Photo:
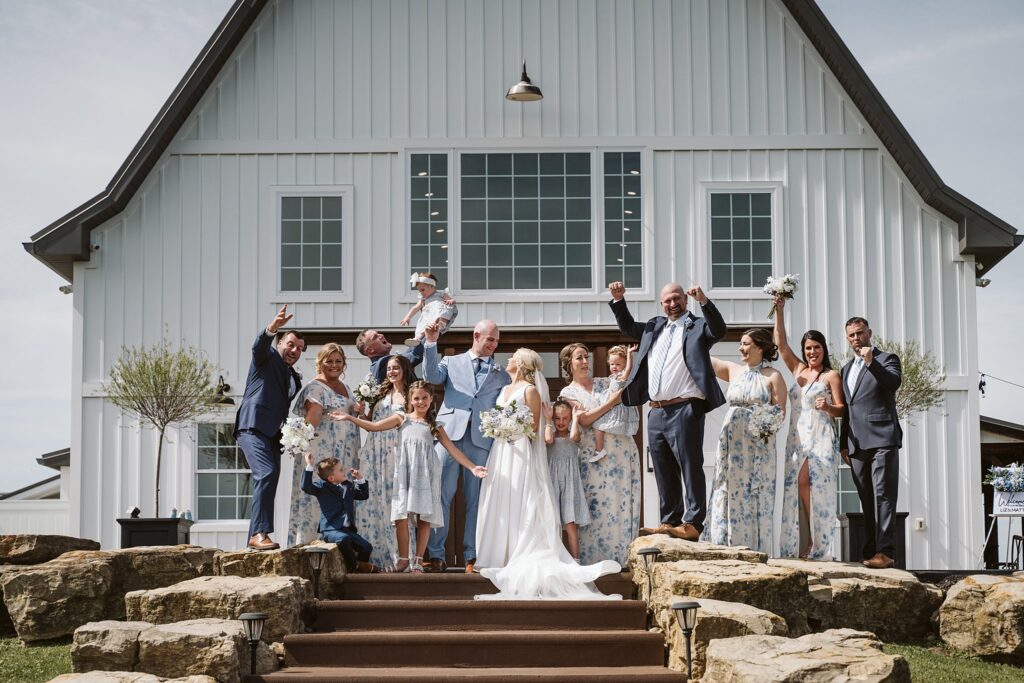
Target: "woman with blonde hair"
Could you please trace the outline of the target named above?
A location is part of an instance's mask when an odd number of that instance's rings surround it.
[[[315,462],[330,457],[337,458],[346,471],[350,468],[357,468],[360,444],[358,429],[352,424],[331,419],[330,413],[357,413],[362,408],[353,401],[351,392],[343,380],[347,364],[345,353],[340,344],[326,343],[319,351],[315,360],[316,376],[301,389],[292,406],[292,414],[303,418],[316,429],[316,434],[310,445]],[[291,546],[309,542],[318,538],[320,511],[316,499],[302,492],[300,486],[305,463],[303,459],[296,458],[293,471],[287,545]]]

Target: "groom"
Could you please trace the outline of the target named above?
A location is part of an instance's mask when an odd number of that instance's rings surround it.
[[[649,400],[648,439],[660,501],[661,525],[654,529],[641,529],[641,535],[657,533],[691,541],[698,541],[706,515],[706,484],[703,468],[703,439],[706,413],[726,402],[711,366],[710,348],[728,332],[720,312],[697,285],[686,291],[677,283],[666,284],[661,291],[660,300],[665,316],[658,316],[645,323],[635,322],[624,301],[625,289],[621,281],[609,284],[611,306],[621,333],[640,342],[632,373],[622,392],[623,405],[637,406]],[[704,317],[698,318],[687,311],[687,296],[692,296],[701,306]]]
[[[464,353],[439,359],[437,348],[440,326],[436,323],[426,328],[424,348],[424,379],[430,383],[444,386],[444,400],[436,419],[458,449],[477,465],[485,465],[493,439],[483,436],[479,428],[481,412],[494,408],[501,389],[511,381],[508,374],[495,363],[493,356],[499,341],[499,329],[492,320],[482,320],[475,325],[471,349]],[[445,547],[449,529],[450,505],[457,488],[459,471],[463,469],[439,443],[435,450],[442,465],[441,492],[444,526],[432,530],[428,547],[431,571],[442,571],[446,568]],[[465,470],[463,480],[466,514],[463,544],[466,574],[472,572],[476,558],[476,529],[480,481],[470,470]]]

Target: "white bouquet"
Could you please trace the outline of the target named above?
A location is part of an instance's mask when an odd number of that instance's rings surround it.
[[[304,457],[315,434],[314,426],[297,416],[291,416],[286,421],[282,429],[281,441],[284,454],[294,457]]]
[[[518,405],[514,400],[506,406],[496,408],[480,413],[480,431],[487,437],[512,442],[524,436],[533,439],[535,435],[532,412],[527,405]]]
[[[785,299],[793,299],[799,284],[799,274],[787,274],[779,277],[769,276],[763,290],[767,294],[773,297],[779,296]],[[776,307],[774,302],[767,317],[772,318],[776,312]]]
[[[379,394],[381,385],[373,374],[367,374],[363,380],[353,389],[353,397],[355,401],[370,404],[376,402],[379,398]]]
[[[1018,493],[1024,492],[1024,464],[1018,463],[1004,467],[996,466],[991,466],[983,483],[991,484],[994,490],[999,492]]]
[[[780,406],[772,404],[757,404],[752,407],[746,430],[753,436],[767,443],[770,437],[776,434],[785,419]]]

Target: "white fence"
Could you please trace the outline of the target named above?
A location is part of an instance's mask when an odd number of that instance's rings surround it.
[[[55,500],[24,500],[0,501],[0,534],[44,534],[69,535],[69,504],[67,500]]]

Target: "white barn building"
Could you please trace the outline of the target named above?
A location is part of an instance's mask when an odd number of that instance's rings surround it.
[[[656,315],[658,290],[665,281],[701,282],[735,333],[717,351],[732,355],[738,330],[765,323],[768,303],[759,286],[767,274],[801,273],[804,284],[788,315],[793,335],[815,327],[841,352],[845,318],[861,314],[886,339],[918,340],[941,360],[947,373],[946,405],[908,425],[901,462],[899,510],[907,512],[907,566],[936,568],[975,566],[983,539],[977,377],[976,281],[1022,241],[1016,230],[943,183],[812,0],[238,0],[105,190],[33,236],[25,248],[74,286],[74,328],[70,490],[70,532],[118,546],[117,516],[135,504],[152,514],[155,438],[105,400],[102,384],[122,347],[177,339],[204,349],[240,397],[252,339],[283,302],[313,341],[351,344],[357,331],[371,326],[402,339],[397,323],[414,300],[407,283],[410,271],[430,268],[449,284],[460,301],[460,330],[487,316],[500,323],[505,353],[527,344],[545,352],[546,361],[568,340],[588,340],[603,375],[603,351],[619,339],[607,302],[606,282],[623,278],[636,317]],[[163,501],[194,511],[193,542],[232,548],[244,545],[247,474],[229,439],[233,410],[225,409],[171,435],[162,480]],[[510,103],[502,95],[518,78],[523,59],[544,100]],[[713,470],[720,411],[709,418],[705,446],[708,478]],[[287,475],[279,489],[278,534],[287,524]],[[644,497],[648,523],[656,513],[656,491],[648,473]],[[351,349],[349,378],[362,376],[367,365]],[[467,337],[457,329],[444,339],[456,348]],[[300,363],[311,378],[314,349]]]

